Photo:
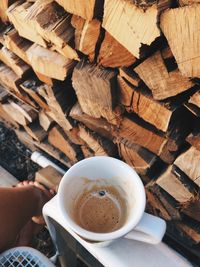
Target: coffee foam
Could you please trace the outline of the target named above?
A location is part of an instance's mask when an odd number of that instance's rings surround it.
[[[83,228],[90,231],[100,233],[112,232],[120,228],[124,224],[126,217],[127,210],[125,201],[118,191],[114,186],[106,186],[98,187],[100,186],[95,186],[89,190],[85,190],[79,195],[75,201],[73,209],[73,216],[75,221]]]

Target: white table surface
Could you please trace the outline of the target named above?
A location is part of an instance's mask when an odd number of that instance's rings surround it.
[[[173,250],[163,243],[157,245],[153,245],[147,244],[137,241],[130,240],[123,238],[117,240],[106,247],[98,247],[93,244],[89,243],[84,240],[70,229],[62,215],[58,206],[57,200],[57,196],[56,196],[44,205],[43,212],[48,225],[48,217],[52,218],[57,222],[65,229],[80,243],[100,262],[106,267],[191,267],[192,265],[185,259]]]

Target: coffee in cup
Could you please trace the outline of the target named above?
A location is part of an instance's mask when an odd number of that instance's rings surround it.
[[[93,186],[90,190],[85,190],[78,195],[74,202],[73,209],[73,214],[74,220],[78,225],[87,230],[98,233],[106,233],[118,230],[120,228],[121,228],[125,221],[127,216],[127,212],[126,201],[122,196],[118,190],[113,186]]]

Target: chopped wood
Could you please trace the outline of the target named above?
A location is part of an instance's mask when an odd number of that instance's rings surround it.
[[[174,164],[180,169],[193,181],[199,186],[200,186],[200,171],[199,167],[200,155],[200,151],[195,148],[196,147],[192,147],[183,153],[175,160]]]
[[[200,222],[200,197],[198,194],[196,197],[191,200],[193,201],[188,202],[181,206],[181,212],[182,212],[188,216],[199,222]]]
[[[141,81],[139,77],[137,76],[136,75],[130,68],[122,67],[119,70],[119,75],[126,80],[131,84],[136,87],[138,87]]]
[[[38,92],[41,85],[41,84],[38,80],[33,78],[34,79],[29,79],[24,82],[21,85],[20,83],[20,88],[26,92],[42,109],[49,110],[49,105],[48,107],[47,103],[43,97],[39,95],[39,92]]]
[[[84,140],[84,141],[93,152],[94,150],[94,155],[97,156],[113,156],[113,157],[117,155],[117,149],[115,145],[109,140],[103,137],[98,136],[97,134],[89,130],[82,126],[79,126],[79,135],[82,140]]]
[[[98,119],[88,115],[82,111],[82,110],[79,104],[75,104],[71,110],[69,115],[74,119],[78,121],[83,123],[85,125],[90,129],[98,133],[103,136],[112,140],[114,137],[113,138],[113,133],[115,130],[115,126],[112,125],[105,120],[106,119],[100,118]]]
[[[157,184],[167,192],[175,199],[179,202],[182,203],[186,202],[190,202],[190,201],[194,196],[188,189],[186,185],[180,180],[178,176],[177,176],[172,172],[172,168],[171,166],[156,180],[156,184]]]
[[[88,55],[90,62],[94,61],[95,57],[97,43],[100,35],[101,27],[101,23],[100,21],[96,19],[89,21],[90,20],[85,20],[79,16],[73,15],[71,23],[76,28],[75,33],[75,45],[76,49],[82,52],[83,54]]]
[[[74,127],[70,130],[68,131],[64,130],[65,134],[66,134],[71,142],[77,145],[85,145],[85,142],[80,138],[79,133],[79,129],[78,125],[75,126],[74,124]]]
[[[35,176],[35,180],[41,184],[42,184],[46,187],[50,189],[53,189],[56,193],[59,185],[61,181],[63,175],[53,167],[49,165],[50,166],[46,166],[48,167],[43,168],[36,172]]]
[[[133,55],[137,58],[140,58],[140,52],[142,45],[151,45],[154,40],[160,36],[160,31],[158,25],[159,9],[159,5],[155,4],[145,10],[139,8],[134,4],[130,1],[122,0],[105,0],[104,7],[103,27],[122,45]],[[163,4],[162,9],[169,8],[169,1],[164,1]]]
[[[180,6],[182,6],[196,4],[200,3],[200,0],[180,0],[178,1]]]
[[[31,20],[28,19],[29,13],[29,9],[32,7],[33,3],[21,0],[17,1],[13,4],[7,9],[7,14],[9,18],[10,22],[11,21],[21,37],[23,37],[44,47],[48,47],[47,46],[46,42],[38,32]],[[36,2],[40,3],[40,7],[42,10],[43,5],[45,6],[47,2],[51,2],[53,0],[39,0]]]
[[[18,77],[19,76],[21,78],[23,76],[30,70],[30,66],[26,64],[23,60],[16,55],[5,47],[2,47],[0,50],[0,60],[14,71]]]
[[[76,51],[69,44],[73,43],[74,31],[73,27],[71,25],[71,15],[65,12],[63,8],[53,1],[47,1],[43,3],[40,1],[36,1],[29,9],[29,11],[26,17],[28,21],[32,23],[37,31],[49,45],[53,44],[54,50],[61,51],[61,54],[71,59],[78,58]]]
[[[0,18],[4,23],[7,22],[8,22],[8,17],[6,13],[7,10],[9,6],[15,2],[15,0],[1,0],[0,3]]]
[[[61,80],[63,81],[72,71],[73,66],[75,65],[75,61],[71,60],[72,59],[67,59],[63,56],[55,52],[51,51],[36,44],[34,44],[26,51],[28,58],[29,62],[31,62],[31,65],[35,71],[40,73],[48,77],[56,79]]]
[[[168,72],[161,55],[160,51],[157,51],[155,54],[148,58],[135,68],[134,69],[135,73],[136,72],[149,88],[152,92],[153,96],[156,100],[160,100],[165,99],[169,97],[175,96],[187,90],[195,84],[186,77],[182,76],[182,75],[178,69],[176,69],[170,72]]]
[[[200,242],[200,233],[199,224],[195,224],[195,225],[190,223],[190,222],[185,223],[183,222],[177,222],[175,223],[177,228],[182,232],[196,244],[199,244]]]
[[[50,145],[46,139],[44,139],[42,143],[38,142],[37,141],[32,139],[28,133],[24,130],[15,130],[15,132],[18,137],[22,143],[23,143],[33,151],[40,149],[41,150],[48,154],[63,164],[67,167],[71,167],[71,163],[70,163],[68,158],[57,149],[51,145]]]
[[[9,121],[10,116],[12,120],[18,124],[23,125],[28,125],[26,124],[30,123],[24,115],[18,110],[16,110],[14,106],[9,103],[6,103],[2,105],[3,110],[8,114],[8,119]]]
[[[7,48],[8,49],[14,53],[25,62],[28,64],[30,64],[30,63],[27,56],[26,51],[31,47],[32,43],[26,39],[19,36],[18,32],[14,29],[12,29],[12,30],[5,34],[4,37],[5,41],[5,45]]]
[[[95,156],[94,155],[94,151],[93,151],[85,144],[86,145],[82,145],[81,147],[82,153],[83,151],[84,158],[87,158]]]
[[[9,101],[11,105],[12,106],[13,106],[15,110],[21,112],[21,113],[31,124],[37,117],[38,116],[36,111],[31,108],[31,107],[24,103],[17,101],[13,102],[15,101]]]
[[[91,20],[92,18],[101,17],[103,12],[103,8],[102,4],[103,4],[101,0],[91,0],[87,1],[73,0],[67,0],[69,1],[61,0],[56,0],[56,2],[62,6],[68,12],[79,16],[87,20]]]
[[[93,64],[90,64],[85,61],[80,61],[76,66],[73,73],[72,80],[73,86],[76,92],[78,99],[80,105],[84,113],[96,118],[100,118],[103,117],[107,119],[110,123],[114,124],[118,124],[119,120],[119,115],[114,111],[117,101],[116,96],[117,98],[117,72],[113,70],[102,68]]]
[[[80,147],[70,142],[70,141],[67,136],[61,128],[57,126],[54,126],[50,131],[48,137],[48,142],[55,147],[61,151],[69,158],[72,163],[74,163],[81,159],[82,157]]]
[[[200,91],[197,91],[196,93],[191,96],[187,103],[185,103],[185,106],[195,115],[199,117],[200,117]]]
[[[46,131],[40,126],[38,121],[34,121],[33,123],[26,125],[24,125],[24,128],[29,135],[35,140],[39,142],[42,142],[45,138],[47,135]]]
[[[163,137],[149,130],[144,128],[141,126],[135,121],[126,117],[124,117],[120,125],[120,127],[116,135],[116,139],[125,144],[137,144],[144,147],[155,154],[160,155],[165,144],[166,144],[167,140]]]
[[[158,216],[160,216],[164,219],[168,221],[173,220],[181,220],[181,216],[179,211],[177,207],[178,207],[177,202],[168,194],[161,188],[152,180],[146,185],[147,203],[147,210]]]
[[[0,83],[7,88],[13,92],[17,92],[15,93],[20,94],[19,87],[20,82],[21,84],[21,78],[18,76],[16,74],[12,69],[8,67],[4,64],[1,61],[0,64]]]
[[[174,110],[170,109],[169,105],[161,102],[155,101],[148,93],[144,91],[138,90],[129,83],[123,78],[120,76],[118,76],[118,80],[120,91],[120,103],[124,105],[129,112],[135,112],[141,118],[155,126],[156,128],[166,132],[169,126],[170,120],[172,116]]]
[[[200,11],[200,5],[192,5],[190,6],[186,6],[179,8],[174,9],[170,9],[162,13],[160,20],[160,25],[163,32],[168,41],[170,47],[178,65],[180,71],[184,76],[189,77],[200,77],[200,48],[199,44],[200,40],[200,36],[196,33],[199,31],[200,25],[199,17],[198,15]]]
[[[70,131],[73,127],[70,121],[66,116],[75,102],[75,98],[73,90],[69,81],[65,81],[65,83],[59,84],[52,87],[44,84],[40,86],[39,85],[38,91],[41,96],[44,97],[50,109],[53,116],[53,119],[66,131]]]
[[[36,71],[35,72],[35,73],[38,79],[42,82],[47,84],[48,85],[53,86],[53,82],[54,83],[52,78],[46,76]]]
[[[39,122],[41,127],[46,131],[48,131],[50,127],[51,127],[53,123],[53,119],[48,116],[44,111],[40,111],[42,112],[39,112]]]
[[[136,144],[132,144],[131,146],[127,146],[127,145],[122,143],[118,143],[118,147],[119,153],[121,157],[124,161],[135,169],[138,174],[144,175],[148,174],[148,173],[150,169],[156,161],[157,160],[157,156],[140,146]]]
[[[105,67],[109,67],[113,68],[118,67],[123,67],[123,66],[127,67],[134,63],[136,60],[136,58],[124,47],[114,38],[106,31],[104,40],[103,41],[100,48],[99,55],[97,60],[99,64]]]
[[[119,129],[114,132],[115,138],[117,142],[121,142],[127,145],[137,144],[147,149],[153,153],[157,155],[165,162],[169,164],[173,162],[176,157],[176,154],[181,144],[181,140],[182,140],[181,136],[177,136],[174,140],[170,137],[165,136],[162,134],[154,131],[154,129],[148,124],[147,124],[142,120],[136,116],[132,114],[124,117],[120,125]]]
[[[14,129],[18,129],[19,128],[19,124],[11,117],[9,113],[5,111],[1,103],[0,105],[0,121],[3,122],[9,129],[9,127]]]

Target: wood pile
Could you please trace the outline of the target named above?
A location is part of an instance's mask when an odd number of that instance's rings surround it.
[[[0,7],[0,119],[14,129],[20,138],[27,144],[45,151],[69,167],[83,158],[98,155],[105,155],[120,158],[136,169],[145,184],[148,202],[148,210],[168,221],[170,235],[181,242],[186,238],[188,246],[200,247],[200,164],[200,37],[198,33],[200,29],[200,1],[185,1],[166,0],[153,1],[107,0],[103,1],[95,0],[85,1],[71,0],[65,1],[57,0],[15,1],[1,0]]]

